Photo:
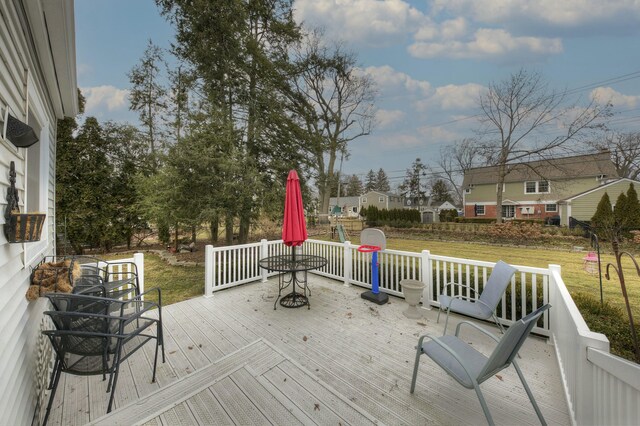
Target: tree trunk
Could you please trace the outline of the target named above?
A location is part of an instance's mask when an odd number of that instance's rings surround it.
[[[499,165],[498,181],[497,184],[496,209],[496,223],[501,225],[502,221],[502,214],[503,192],[503,186],[506,174],[505,170],[507,166],[503,163]]]
[[[234,216],[229,212],[228,211],[225,217],[225,236],[226,244],[229,245],[233,245],[233,242]]]
[[[213,243],[217,243],[218,239],[219,227],[219,221],[217,217],[213,218],[210,223],[210,228],[211,240]]]
[[[179,246],[179,227],[177,223],[175,225],[175,235],[174,239],[175,249],[177,253]]]
[[[239,233],[238,242],[240,244],[246,244],[248,241],[249,232],[250,228],[250,218],[248,215],[244,215],[240,217]]]
[[[197,228],[196,225],[192,225],[191,230],[191,239],[193,243],[196,243],[197,232]]]

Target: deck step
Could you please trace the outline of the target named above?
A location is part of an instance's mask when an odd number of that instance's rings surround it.
[[[214,421],[219,424],[260,424],[264,423],[283,424],[380,424],[377,420],[304,369],[264,339],[259,339],[203,368],[182,378],[175,382],[93,421],[91,425],[166,424],[209,424]],[[297,391],[294,399],[289,397],[292,385]]]

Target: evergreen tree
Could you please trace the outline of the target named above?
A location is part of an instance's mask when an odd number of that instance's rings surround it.
[[[346,192],[345,190],[346,196],[359,196],[363,194],[363,186],[361,181],[357,175],[351,175],[348,179],[345,186]]]
[[[377,177],[375,173],[371,168],[365,179],[364,191],[367,192],[377,190],[378,187],[377,182]]]
[[[615,219],[608,193],[606,191],[598,204],[596,211],[591,219],[591,224],[598,235],[611,241],[615,238],[617,234],[616,232]]]
[[[381,192],[389,192],[391,188],[390,187],[389,181],[387,176],[385,172],[382,168],[380,168],[377,173],[376,178],[376,189]]]
[[[431,195],[433,200],[437,202],[452,202],[453,200],[451,193],[448,186],[444,180],[438,178],[433,184],[431,190]]]
[[[627,212],[626,214],[628,222],[628,226],[630,230],[640,229],[640,202],[636,191],[633,184],[630,184],[629,188],[627,192]]]
[[[405,178],[403,182],[400,186],[400,190],[405,197],[418,198],[424,198],[426,193],[425,188],[426,182],[423,182],[423,178],[426,173],[426,167],[422,162],[420,158],[416,158],[416,160],[412,163],[411,168],[407,170]]]
[[[134,66],[128,75],[132,87],[130,92],[129,99],[131,104],[130,109],[138,112],[148,143],[151,155],[155,156],[157,149],[162,147],[162,135],[161,118],[166,108],[166,89],[160,82],[161,66],[164,62],[162,49],[149,40],[148,45],[138,65]]]

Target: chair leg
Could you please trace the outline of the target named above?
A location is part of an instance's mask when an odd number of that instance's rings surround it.
[[[46,426],[54,398],[59,381],[62,370],[62,363],[58,361],[56,370],[55,371],[55,376],[53,384],[51,388],[51,393],[43,422],[43,426]]]
[[[416,348],[416,355],[415,359],[413,372],[412,376],[412,380],[411,384],[410,393],[414,393],[417,376],[420,358],[422,354],[422,349],[420,345]]]
[[[448,326],[448,322],[450,311],[451,310],[447,309],[446,314],[445,324],[443,334],[443,336],[446,335],[447,328]]]
[[[155,383],[156,379],[156,371],[158,355],[159,343],[159,339],[156,339],[156,344],[154,360],[153,368],[152,383]]]
[[[494,426],[495,424],[489,411],[488,405],[487,404],[481,391],[478,383],[474,381],[474,390],[475,390],[482,408],[488,423],[490,426]]]
[[[110,397],[108,406],[107,413],[111,412],[113,405],[118,376],[119,370],[120,357],[118,353],[116,360],[115,358],[114,363],[114,371],[110,379],[110,387],[111,385],[110,393]],[[112,384],[111,382],[111,378],[113,378]]]
[[[58,365],[59,361],[57,354],[56,356],[51,374],[49,384],[47,388],[47,390],[51,390],[52,389],[55,378],[56,373],[58,369]]]
[[[535,399],[518,365],[514,359],[513,364],[529,398],[538,417],[542,425],[546,426],[547,424]]]
[[[439,305],[438,310],[437,323],[439,323],[439,321],[440,315],[442,311],[442,307],[440,306]]]

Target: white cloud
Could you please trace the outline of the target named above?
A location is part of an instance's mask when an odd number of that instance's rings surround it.
[[[423,143],[434,144],[432,143],[451,142],[460,139],[460,135],[456,133],[439,126],[424,126],[418,128],[417,131],[420,135]]]
[[[431,96],[416,103],[416,107],[422,111],[434,107],[445,110],[462,110],[477,107],[479,96],[487,89],[483,86],[475,83],[469,83],[462,85],[449,85],[438,87]]]
[[[621,107],[634,108],[640,104],[640,96],[625,95],[617,91],[610,87],[599,87],[591,91],[590,95],[591,99],[596,100],[602,103],[607,102],[611,102],[614,107]]]
[[[401,0],[296,0],[294,6],[295,21],[326,28],[328,35],[353,42],[359,42],[364,44],[377,46],[392,44],[415,32],[428,17],[405,1]]]
[[[466,41],[450,40],[443,40],[439,42],[429,42],[419,41],[409,46],[410,55],[420,58],[429,58],[441,56],[457,59],[468,58],[502,57],[508,55],[545,55],[561,53],[563,49],[561,40],[557,38],[517,37],[502,29],[495,29],[481,28],[476,31],[472,39]]]
[[[398,71],[387,65],[383,66],[377,67],[374,66],[365,68],[364,71],[372,77],[380,91],[396,95],[414,94],[419,95],[427,95],[431,87],[429,82],[422,80],[417,80],[404,73]]]
[[[376,113],[376,120],[380,129],[383,129],[389,127],[394,124],[400,122],[406,115],[405,111],[397,110],[392,110],[378,109]]]
[[[129,104],[128,98],[129,94],[129,91],[125,89],[119,89],[113,86],[107,85],[102,86],[86,87],[81,89],[82,92],[86,99],[85,112],[88,114],[94,113],[105,108],[109,111],[119,110],[124,108],[128,108]]]
[[[592,32],[597,33],[616,31],[621,23],[632,24],[640,24],[640,7],[637,0],[533,0],[523,1],[501,0],[434,0],[431,11],[435,15],[441,13],[445,15],[465,16],[479,23],[500,24],[517,28],[523,25],[532,28],[537,22],[541,30],[545,27],[572,28],[592,26]]]

